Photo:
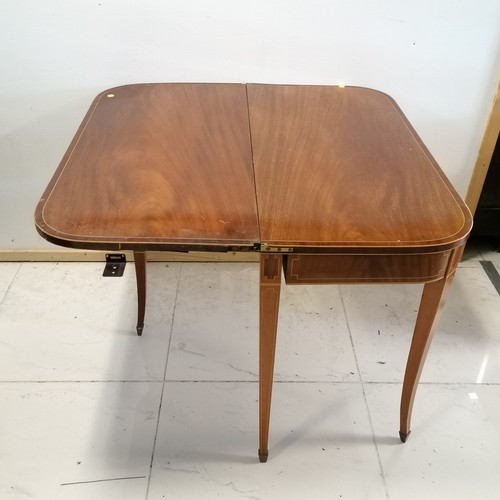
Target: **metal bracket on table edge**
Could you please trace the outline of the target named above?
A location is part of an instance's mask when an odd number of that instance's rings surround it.
[[[285,253],[289,253],[293,252],[293,248],[291,247],[283,247],[271,246],[266,243],[262,243],[260,248],[261,252],[268,252]]]
[[[103,273],[103,277],[119,277],[123,276],[124,271],[126,263],[126,258],[125,254],[106,254],[106,264]]]

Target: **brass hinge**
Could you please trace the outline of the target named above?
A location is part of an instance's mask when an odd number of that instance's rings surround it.
[[[293,248],[291,247],[283,247],[271,246],[266,243],[262,243],[260,249],[261,252],[266,252],[285,253],[289,253],[293,252]]]

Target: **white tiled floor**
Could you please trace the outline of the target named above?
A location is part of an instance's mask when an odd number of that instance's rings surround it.
[[[268,464],[258,463],[257,379],[258,269],[256,264],[149,263],[148,272],[148,303],[144,337],[135,336],[135,279],[133,265],[128,264],[123,278],[101,278],[101,263],[0,263],[0,498],[160,500],[228,498],[275,499],[498,499],[500,487],[500,297],[478,261],[491,260],[500,269],[500,254],[471,246],[461,264],[429,354],[416,399],[410,440],[403,445],[398,438],[398,424],[401,383],[421,286],[364,286],[284,287],[281,306]]]

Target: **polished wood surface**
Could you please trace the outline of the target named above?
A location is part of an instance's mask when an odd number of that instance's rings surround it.
[[[417,283],[434,281],[443,277],[449,261],[450,249],[442,252],[421,254],[397,254],[375,255],[371,254],[295,255],[285,256],[285,278],[287,284],[331,284],[354,283]]]
[[[36,209],[35,220],[39,234],[58,244],[80,248],[129,249],[134,251],[138,294],[137,334],[143,334],[146,298],[146,250],[260,250],[259,460],[267,461],[275,350],[277,335],[282,268],[287,284],[353,283],[425,283],[406,368],[400,408],[400,438],[405,442],[410,432],[411,414],[419,378],[438,318],[472,224],[471,214],[395,103],[386,95],[369,89],[316,86],[205,84],[153,84],[121,87],[98,95]]]
[[[259,351],[259,445],[258,455],[261,462],[266,462],[268,457],[268,442],[274,367],[281,286],[281,276],[282,256],[278,254],[262,254],[260,260],[260,295],[259,316],[260,320]]]
[[[274,85],[248,85],[248,92],[261,241],[274,246],[295,247],[431,247],[456,246],[468,235],[471,215],[393,100],[385,94],[370,89],[350,87]]]
[[[144,325],[146,301],[146,286],[147,282],[146,261],[146,253],[137,251],[134,254],[135,273],[136,275],[138,307],[136,331],[139,336],[141,336],[143,331]]]
[[[169,248],[169,244],[251,246],[259,241],[259,236],[245,86],[236,84],[146,84],[125,86],[109,90],[97,96],[38,206],[35,218],[37,226],[42,235],[57,244],[82,248],[107,248],[160,250]]]
[[[405,371],[400,408],[400,440],[405,443],[411,431],[411,415],[419,380],[438,320],[445,303],[447,293],[455,275],[458,264],[463,254],[464,246],[452,250],[446,272],[441,280],[425,283],[420,304],[413,335]]]

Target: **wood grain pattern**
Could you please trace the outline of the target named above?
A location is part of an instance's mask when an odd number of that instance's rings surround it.
[[[262,85],[248,85],[249,104],[257,195],[261,230],[261,241],[271,245],[291,247],[429,247],[452,248],[461,244],[469,233],[471,222],[470,213],[392,99],[382,93],[363,88],[344,88],[320,86]]]
[[[260,321],[259,352],[259,448],[258,453],[260,462],[266,462],[268,457],[268,444],[274,365],[276,345],[282,270],[282,256],[278,254],[267,254],[261,253],[260,266],[260,291],[259,314]]]
[[[462,244],[471,226],[470,213],[393,101],[384,94],[369,89],[314,86],[214,84],[143,84],[115,88],[98,95],[38,205],[34,220],[41,235],[55,243],[76,248],[150,250],[225,250],[239,250],[239,244],[253,250],[258,243],[308,249],[356,247],[442,250]]]
[[[137,289],[137,297],[138,309],[136,331],[139,336],[141,336],[144,328],[144,324],[146,301],[147,275],[146,267],[147,259],[146,253],[136,251],[134,254],[134,259],[136,279]]]
[[[410,254],[365,255],[361,254],[311,255],[295,255],[285,256],[285,278],[287,284],[331,284],[354,283],[418,283],[434,281],[443,277],[446,271],[451,250],[437,253]]]
[[[442,279],[425,284],[422,295],[406,366],[400,406],[400,429],[399,434],[402,442],[406,442],[411,430],[411,423],[412,411],[419,380],[432,339],[451,284],[464,249],[464,244],[452,251],[445,275]]]
[[[121,247],[137,250],[176,243],[211,245],[251,245],[259,241],[258,227],[245,86],[236,84],[146,84],[120,87],[103,92],[95,100],[37,209],[36,223],[42,235],[61,245],[91,248],[109,248],[117,242]]]

